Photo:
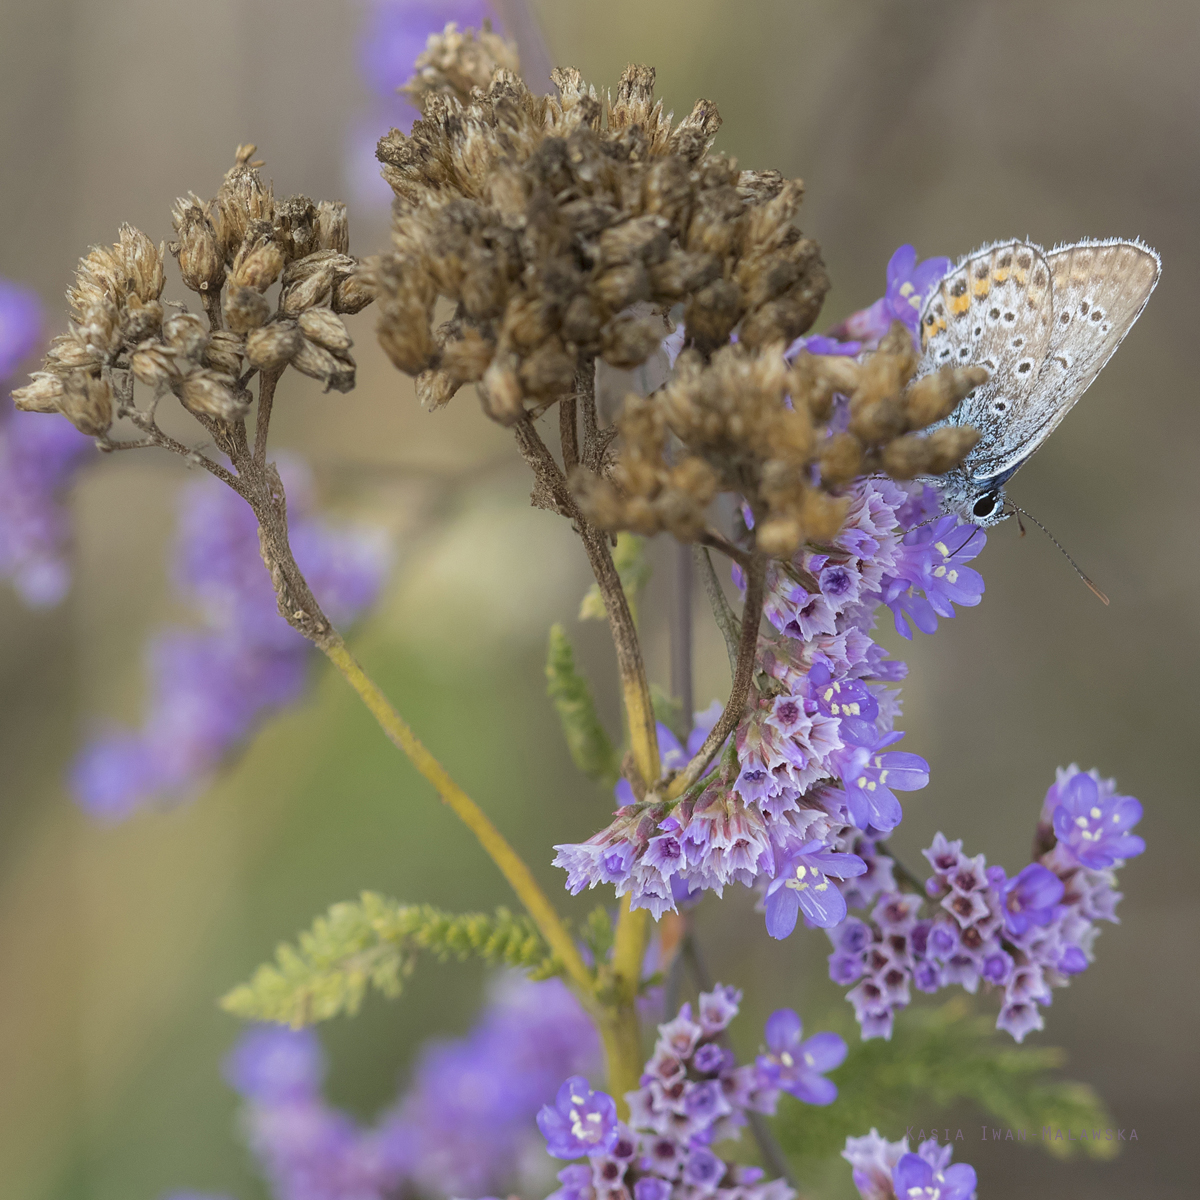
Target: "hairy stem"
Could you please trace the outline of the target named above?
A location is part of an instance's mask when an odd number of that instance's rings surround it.
[[[696,755],[672,781],[667,791],[667,799],[676,799],[700,776],[726,739],[735,729],[743,714],[752,679],[764,599],[765,557],[755,554],[746,573],[746,589],[737,659],[729,698],[721,716]]]
[[[261,470],[265,466],[268,435],[275,390],[281,371],[268,372],[264,371],[260,376],[258,406],[256,418],[253,460],[255,466]]]

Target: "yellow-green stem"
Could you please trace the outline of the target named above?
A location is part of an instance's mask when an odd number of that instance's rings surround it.
[[[582,997],[590,1003],[594,990],[593,979],[575,945],[555,910],[525,863],[474,801],[459,787],[440,763],[423,745],[379,688],[352,656],[340,636],[334,633],[317,643],[358,694],[390,740],[405,754],[421,774],[434,786],[440,797],[475,835],[516,893]]]

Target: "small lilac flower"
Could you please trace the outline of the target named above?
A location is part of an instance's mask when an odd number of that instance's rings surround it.
[[[838,1067],[846,1058],[847,1046],[843,1039],[835,1033],[818,1033],[806,1041],[802,1040],[802,1024],[798,1015],[791,1009],[779,1009],[768,1018],[765,1028],[765,1037],[770,1053],[758,1057],[757,1064],[760,1075],[770,1086],[784,1090],[806,1103],[820,1105],[830,1104],[837,1096],[837,1086],[823,1077],[824,1073]]]
[[[1116,795],[1107,787],[1103,791],[1091,773],[1079,772],[1063,785],[1057,785],[1059,803],[1053,812],[1053,828],[1059,843],[1083,866],[1093,870],[1111,867],[1117,862],[1142,854],[1145,849],[1144,839],[1128,832],[1141,818],[1143,813],[1141,804],[1135,798]]]
[[[909,1200],[974,1200],[977,1178],[974,1169],[967,1164],[954,1164],[940,1170],[919,1154],[907,1153],[900,1158],[893,1170],[893,1185],[896,1196]]]
[[[705,1037],[712,1037],[724,1031],[738,1013],[743,992],[730,986],[717,984],[711,991],[701,994],[698,1000],[698,1020]]]
[[[554,1106],[544,1105],[536,1117],[538,1127],[547,1141],[547,1152],[554,1157],[567,1158],[606,1153],[612,1150],[617,1140],[617,1118],[615,1101],[606,1093],[593,1091],[585,1077],[573,1076],[563,1083],[557,1094]]]
[[[994,985],[1004,985],[1011,976],[1014,964],[1012,956],[1005,951],[997,949],[985,957],[981,973],[985,981]]]
[[[647,1175],[640,1179],[634,1184],[633,1191],[634,1200],[670,1200],[671,1192],[671,1185],[663,1178]]]
[[[892,1179],[894,1167],[901,1157],[909,1152],[906,1137],[892,1144],[879,1135],[878,1131],[872,1128],[869,1134],[858,1138],[848,1137],[842,1155],[852,1166],[854,1184],[863,1200],[894,1200],[895,1196]]]
[[[587,1164],[575,1163],[567,1166],[557,1174],[557,1178],[563,1186],[552,1193],[546,1200],[591,1200],[594,1196],[592,1170]]]
[[[1031,863],[1012,879],[1005,882],[1001,891],[1001,900],[1006,928],[1014,935],[1024,934],[1031,926],[1045,926],[1054,919],[1056,909],[1064,894],[1064,884],[1054,873],[1039,863]]]
[[[858,856],[825,850],[821,842],[808,842],[792,853],[781,866],[777,875],[767,887],[765,903],[767,931],[773,938],[784,939],[794,931],[800,911],[813,926],[829,928],[838,924],[846,917],[846,904],[841,892],[830,881],[830,876],[843,879],[864,873],[867,867]]]
[[[324,1056],[315,1033],[311,1029],[295,1030],[275,1025],[253,1026],[244,1034],[226,1060],[224,1067],[225,1080],[243,1097],[260,1102],[272,1102],[309,1098],[317,1095],[325,1072]]]
[[[894,319],[903,322],[913,336],[915,345],[919,348],[919,317],[925,297],[951,268],[951,260],[943,257],[930,258],[919,264],[915,247],[906,244],[896,250],[887,266],[887,283],[885,295],[868,308],[855,313],[829,331],[834,337],[858,340],[873,347],[887,334]]]
[[[727,1165],[710,1150],[704,1147],[698,1147],[691,1150],[683,1174],[684,1181],[701,1192],[709,1192],[715,1190],[725,1173]]]

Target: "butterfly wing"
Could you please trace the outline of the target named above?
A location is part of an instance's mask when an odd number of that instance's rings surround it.
[[[1162,264],[1156,252],[1137,241],[1082,241],[1047,254],[1053,282],[1053,329],[1050,346],[1037,380],[1038,408],[1023,428],[1023,441],[1010,447],[996,464],[1000,473],[1015,471],[1050,435],[1103,368],[1143,310],[1159,278]]]
[[[975,389],[944,423],[952,425],[972,425],[984,435],[960,468],[969,479],[988,480],[1003,474],[1007,460],[1025,444],[1029,431],[1037,428],[1037,392],[1039,372],[1052,345],[1053,289],[1050,266],[1041,248],[1028,242],[1014,241],[987,246],[961,260],[941,281],[924,305],[921,318],[922,357],[917,375],[924,375],[945,366],[982,365],[991,373],[988,382]]]

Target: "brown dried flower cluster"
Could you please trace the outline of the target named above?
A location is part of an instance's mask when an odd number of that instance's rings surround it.
[[[417,377],[418,394],[429,407],[444,405],[464,383],[476,383],[487,414],[503,424],[519,424],[563,400],[563,462],[583,515],[602,530],[670,531],[686,541],[705,535],[707,507],[719,490],[738,493],[756,513],[756,545],[770,555],[788,555],[804,540],[832,537],[842,518],[841,486],[863,472],[882,471],[899,479],[944,472],[959,463],[976,438],[969,429],[917,433],[946,415],[983,377],[980,372],[947,370],[913,383],[917,360],[907,333],[899,327],[866,362],[804,355],[792,366],[784,349],[813,324],[829,285],[818,247],[794,225],[804,186],[773,172],[744,171],[710,149],[721,120],[712,104],[702,99],[678,125],[653,98],[654,71],[629,66],[613,98],[585,85],[573,69],[552,73],[558,96],[534,96],[514,73],[511,51],[496,35],[449,28],[431,41],[409,90],[424,112],[408,137],[395,129],[378,144],[383,173],[395,192],[392,248],[375,267],[381,343],[397,367]],[[616,449],[595,425],[595,360],[626,370],[647,362],[672,328],[671,315],[683,320],[684,349],[668,384],[648,398],[628,396],[616,424]],[[850,427],[832,435],[829,426],[835,392],[849,397]],[[576,454],[576,406],[582,406],[585,452]],[[434,328],[438,300],[453,304],[449,320]],[[548,503],[544,460],[534,502]],[[533,444],[528,433],[518,438],[528,458]],[[571,512],[561,495],[553,507]]]
[[[116,415],[132,415],[130,377],[153,390],[156,398],[172,392],[190,412],[205,421],[228,425],[241,419],[250,404],[244,373],[277,373],[289,364],[341,392],[354,385],[355,363],[348,353],[351,341],[339,314],[359,311],[373,298],[349,253],[346,206],[297,196],[278,201],[251,159],[255,147],[243,145],[216,196],[206,203],[193,195],[178,200],[173,214],[177,240],[170,245],[186,287],[200,294],[208,320],[186,311],[183,305],[162,301],[166,247],[126,224],[113,248],[94,247],[81,262],[68,296],[72,319],[67,333],[55,337],[41,371],[13,396],[18,408],[65,414],[82,432],[104,439]],[[265,294],[278,282],[281,286],[274,302]]]
[[[715,107],[703,100],[677,126],[653,98],[653,70],[632,66],[624,74],[614,100],[586,87],[575,70],[555,71],[558,97],[534,96],[511,71],[498,67],[486,89],[476,86],[468,99],[449,89],[419,93],[425,113],[408,137],[393,129],[377,151],[396,195],[393,251],[379,263],[380,339],[397,367],[418,376],[420,395],[430,405],[444,404],[464,382],[480,383],[486,409],[507,424],[571,391],[578,364],[596,356],[621,369],[640,365],[656,350],[666,330],[660,312],[682,304],[691,343],[707,352],[724,343],[736,326],[748,346],[791,340],[810,326],[828,285],[817,247],[791,224],[803,192],[800,183],[738,170],[733,162],[707,153],[720,122]],[[451,321],[433,330],[434,305],[440,296],[456,305]]]
[[[650,398],[628,397],[617,422],[621,438],[615,464],[605,475],[575,473],[583,510],[601,529],[628,529],[648,536],[666,529],[682,540],[697,540],[706,529],[706,511],[717,491],[733,491],[744,498],[755,515],[757,548],[770,555],[790,556],[803,540],[824,541],[833,537],[843,520],[846,501],[838,495],[841,485],[863,474],[881,472],[897,479],[940,474],[956,466],[979,438],[969,427],[947,427],[923,436],[916,432],[948,415],[968,392],[988,377],[981,368],[947,369],[913,382],[917,360],[908,331],[898,321],[875,353],[861,363],[847,357],[800,355],[794,365],[785,360],[782,344],[755,351],[738,344],[721,348],[707,362],[693,349],[680,355],[673,378]],[[835,433],[829,429],[836,393],[849,397],[849,426]]]

